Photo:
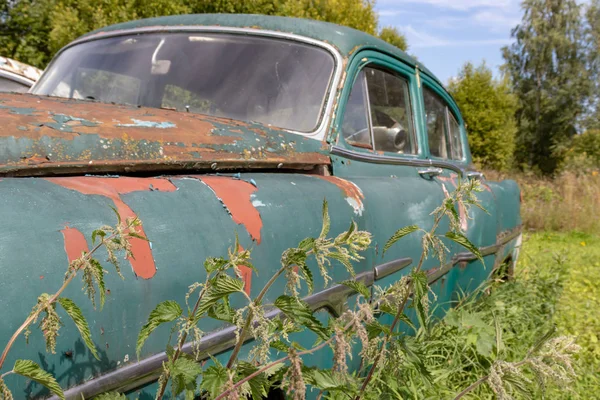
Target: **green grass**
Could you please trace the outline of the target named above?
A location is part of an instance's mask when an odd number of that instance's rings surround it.
[[[600,237],[575,232],[571,233],[539,233],[527,237],[523,247],[517,278],[527,286],[539,279],[555,280],[560,288],[556,298],[548,298],[549,316],[557,326],[560,334],[577,336],[577,343],[583,348],[578,357],[579,371],[579,378],[572,388],[575,393],[567,393],[561,396],[555,393],[549,398],[566,399],[600,399]]]
[[[420,337],[425,331],[420,331],[414,339],[408,337],[406,345],[424,362],[424,367],[431,375],[429,380],[407,359],[400,368],[405,372],[385,383],[404,398],[433,399],[453,399],[455,395],[481,377],[487,375],[493,362],[497,360],[517,362],[525,358],[528,352],[541,337],[556,325],[558,335],[577,336],[577,342],[582,348],[576,359],[577,379],[572,384],[557,386],[550,381],[543,392],[532,384],[528,397],[515,390],[514,398],[549,399],[600,399],[600,345],[597,338],[600,333],[600,238],[580,233],[537,233],[526,236],[514,280],[508,282],[492,284],[485,295],[463,299],[461,305],[448,313],[441,323],[433,324],[428,338]],[[463,399],[496,399],[488,386],[484,384]],[[525,368],[523,377],[535,380],[531,371]]]

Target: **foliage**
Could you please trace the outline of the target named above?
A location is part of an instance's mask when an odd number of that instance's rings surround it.
[[[2,54],[43,69],[58,50],[76,38],[92,30],[113,24],[138,19],[160,16],[195,13],[240,13],[274,15],[315,19],[345,25],[374,35],[377,31],[378,17],[374,8],[375,0],[335,0],[323,1],[301,0],[219,0],[215,1],[193,0],[175,1],[163,0],[18,0],[14,2],[5,0],[0,6],[0,47],[7,50]],[[386,36],[397,45],[402,42],[402,37],[387,31]]]
[[[525,0],[522,4],[524,14],[521,22],[512,32],[515,43],[503,49],[503,54],[506,61],[506,69],[512,81],[515,93],[519,100],[516,116],[518,129],[516,156],[517,162],[531,167],[535,165],[544,173],[553,173],[557,168],[563,155],[564,148],[576,132],[576,127],[584,112],[585,105],[591,91],[591,83],[586,50],[585,29],[581,16],[582,10],[575,0]]]
[[[494,171],[486,171],[485,174],[488,179],[497,180],[508,178],[516,180],[521,190],[523,201],[521,207],[521,214],[525,230],[542,231],[569,231],[576,230],[588,233],[600,233],[600,174],[597,169],[590,168],[588,171],[581,169],[575,172],[568,170],[554,177],[547,177],[532,173],[514,172],[500,174]]]
[[[100,305],[103,306],[105,293],[104,282],[104,270],[98,260],[92,257],[100,248],[104,248],[108,254],[107,261],[115,267],[117,274],[121,276],[116,253],[123,252],[128,256],[132,256],[129,238],[142,238],[138,232],[138,227],[142,225],[137,218],[132,218],[124,222],[116,212],[118,223],[116,227],[104,226],[92,233],[92,242],[95,246],[91,251],[82,253],[81,257],[70,262],[62,286],[53,294],[44,293],[39,296],[36,304],[27,318],[15,332],[9,340],[0,357],[0,372],[4,365],[7,357],[15,342],[21,334],[28,340],[31,326],[41,319],[39,327],[43,334],[46,344],[46,350],[54,355],[56,347],[56,341],[63,323],[56,309],[59,304],[73,321],[83,340],[93,356],[99,360],[97,350],[91,336],[89,326],[79,307],[72,300],[60,296],[78,274],[82,276],[83,288],[95,308],[96,291],[100,291]],[[57,396],[64,400],[63,391],[53,376],[44,370],[36,363],[30,360],[17,360],[11,370],[2,374],[0,378],[0,399],[7,400],[12,399],[12,394],[4,381],[4,377],[10,374],[15,374],[23,376],[44,386]]]
[[[494,80],[492,76],[492,71],[483,63],[476,67],[470,63],[466,63],[461,70],[457,79],[450,81],[448,88],[460,108],[466,127],[473,160],[484,167],[499,170],[506,170],[512,166],[516,129],[515,114],[517,102],[506,79]]]
[[[573,139],[569,149],[566,153],[562,169],[576,173],[591,173],[600,170],[600,130],[589,130],[581,134],[576,135]]]
[[[406,52],[408,49],[408,44],[405,36],[399,32],[397,28],[393,27],[383,27],[379,33],[379,37],[383,40],[393,45]]]

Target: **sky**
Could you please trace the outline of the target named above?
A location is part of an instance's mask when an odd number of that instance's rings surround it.
[[[460,69],[465,62],[470,61],[478,65],[484,60],[498,76],[498,67],[503,64],[501,48],[511,43],[510,30],[519,23],[521,17],[520,0],[377,0],[377,9],[379,13],[380,26],[394,26],[406,36],[409,46],[409,54],[414,55],[446,85],[451,77],[457,76]]]

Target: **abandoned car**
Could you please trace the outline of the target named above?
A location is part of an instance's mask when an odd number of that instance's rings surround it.
[[[149,338],[138,361],[135,355],[137,334],[158,302],[169,299],[183,303],[189,284],[204,280],[202,262],[209,256],[225,256],[238,234],[241,247],[251,250],[258,274],[244,274],[245,290],[255,296],[278,268],[282,251],[321,231],[323,199],[329,203],[332,235],[345,231],[352,220],[374,236],[371,246],[354,268],[367,284],[386,286],[406,275],[422,251],[418,235],[407,236],[383,254],[382,247],[397,229],[415,224],[428,230],[433,222],[430,214],[459,180],[479,179],[485,190],[478,195],[487,212],[475,208],[461,216],[467,236],[481,250],[485,264],[456,244],[448,244],[450,252],[446,266],[431,257],[423,265],[439,304],[456,300],[457,293],[472,291],[502,263],[515,264],[521,229],[519,189],[514,181],[490,182],[473,167],[463,119],[454,100],[429,70],[397,48],[377,38],[349,28],[308,20],[250,15],[187,15],[142,20],[106,27],[83,36],[60,51],[29,94],[0,94],[0,269],[0,299],[6,312],[0,327],[0,340],[5,343],[34,305],[38,295],[61,287],[67,263],[91,248],[90,232],[103,225],[116,223],[112,207],[123,217],[139,216],[147,240],[131,239],[134,257],[123,262],[124,281],[113,272],[106,275],[107,299],[103,310],[94,310],[77,284],[67,290],[86,315],[101,359],[96,361],[85,347],[72,323],[62,329],[55,354],[46,354],[40,330],[33,330],[28,344],[18,338],[18,351],[9,355],[8,365],[18,358],[32,359],[53,373],[69,398],[89,398],[107,391],[122,391],[140,398],[154,394],[170,331],[160,328]],[[343,267],[332,270],[333,283],[315,282],[314,294],[305,301],[324,314],[338,315],[354,292],[336,283],[350,277]],[[214,321],[203,327],[202,354],[226,359],[235,335],[232,327]],[[20,377],[8,376],[16,398],[45,397],[46,391]],[[316,354],[307,363],[330,363],[329,355]]]
[[[0,56],[0,92],[27,92],[32,85],[38,80],[41,75],[42,71],[34,67],[17,61],[12,59]]]

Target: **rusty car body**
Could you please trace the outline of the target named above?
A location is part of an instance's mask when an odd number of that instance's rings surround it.
[[[41,75],[42,71],[39,69],[12,59],[0,56],[0,92],[18,92],[20,93],[27,92],[32,85],[38,80]]]
[[[112,273],[105,278],[109,292],[104,310],[96,312],[76,285],[67,291],[87,316],[102,361],[96,361],[82,343],[74,326],[65,326],[58,341],[57,355],[45,354],[40,334],[34,330],[28,342],[20,338],[14,357],[34,359],[54,374],[69,398],[90,398],[102,392],[117,390],[140,398],[153,394],[170,331],[160,328],[148,340],[138,362],[135,356],[136,335],[154,306],[167,298],[182,302],[189,284],[203,279],[202,261],[210,256],[224,256],[238,233],[241,246],[250,249],[259,274],[243,273],[248,293],[256,296],[278,266],[282,251],[320,232],[322,200],[329,201],[332,235],[344,231],[351,220],[373,235],[373,244],[356,266],[357,278],[368,284],[388,285],[409,273],[411,263],[421,255],[420,238],[408,236],[383,255],[382,247],[397,229],[414,223],[428,230],[433,224],[430,214],[459,179],[480,179],[485,190],[478,196],[488,213],[475,209],[462,216],[468,238],[481,249],[485,264],[457,246],[449,245],[451,254],[445,266],[431,258],[423,264],[440,305],[454,301],[459,291],[469,292],[485,281],[499,264],[516,262],[521,230],[519,190],[514,181],[489,182],[473,167],[463,120],[455,102],[432,73],[402,51],[374,37],[349,28],[308,20],[250,15],[186,15],[136,21],[112,26],[87,34],[60,51],[29,94],[0,94],[0,269],[0,303],[4,311],[0,340],[5,341],[28,314],[38,295],[60,286],[67,263],[89,248],[91,231],[115,220],[111,206],[123,217],[139,216],[149,242],[132,239],[134,256],[124,268],[125,281]],[[340,315],[353,293],[346,287],[317,280],[314,293],[305,300],[322,315]],[[236,335],[232,327],[212,321],[201,327],[206,334],[199,345],[203,354],[226,358]],[[17,377],[7,376],[17,398],[44,396],[46,392]],[[327,354],[313,356],[308,362],[326,366],[332,361]],[[349,278],[342,267],[333,271],[334,283]]]

